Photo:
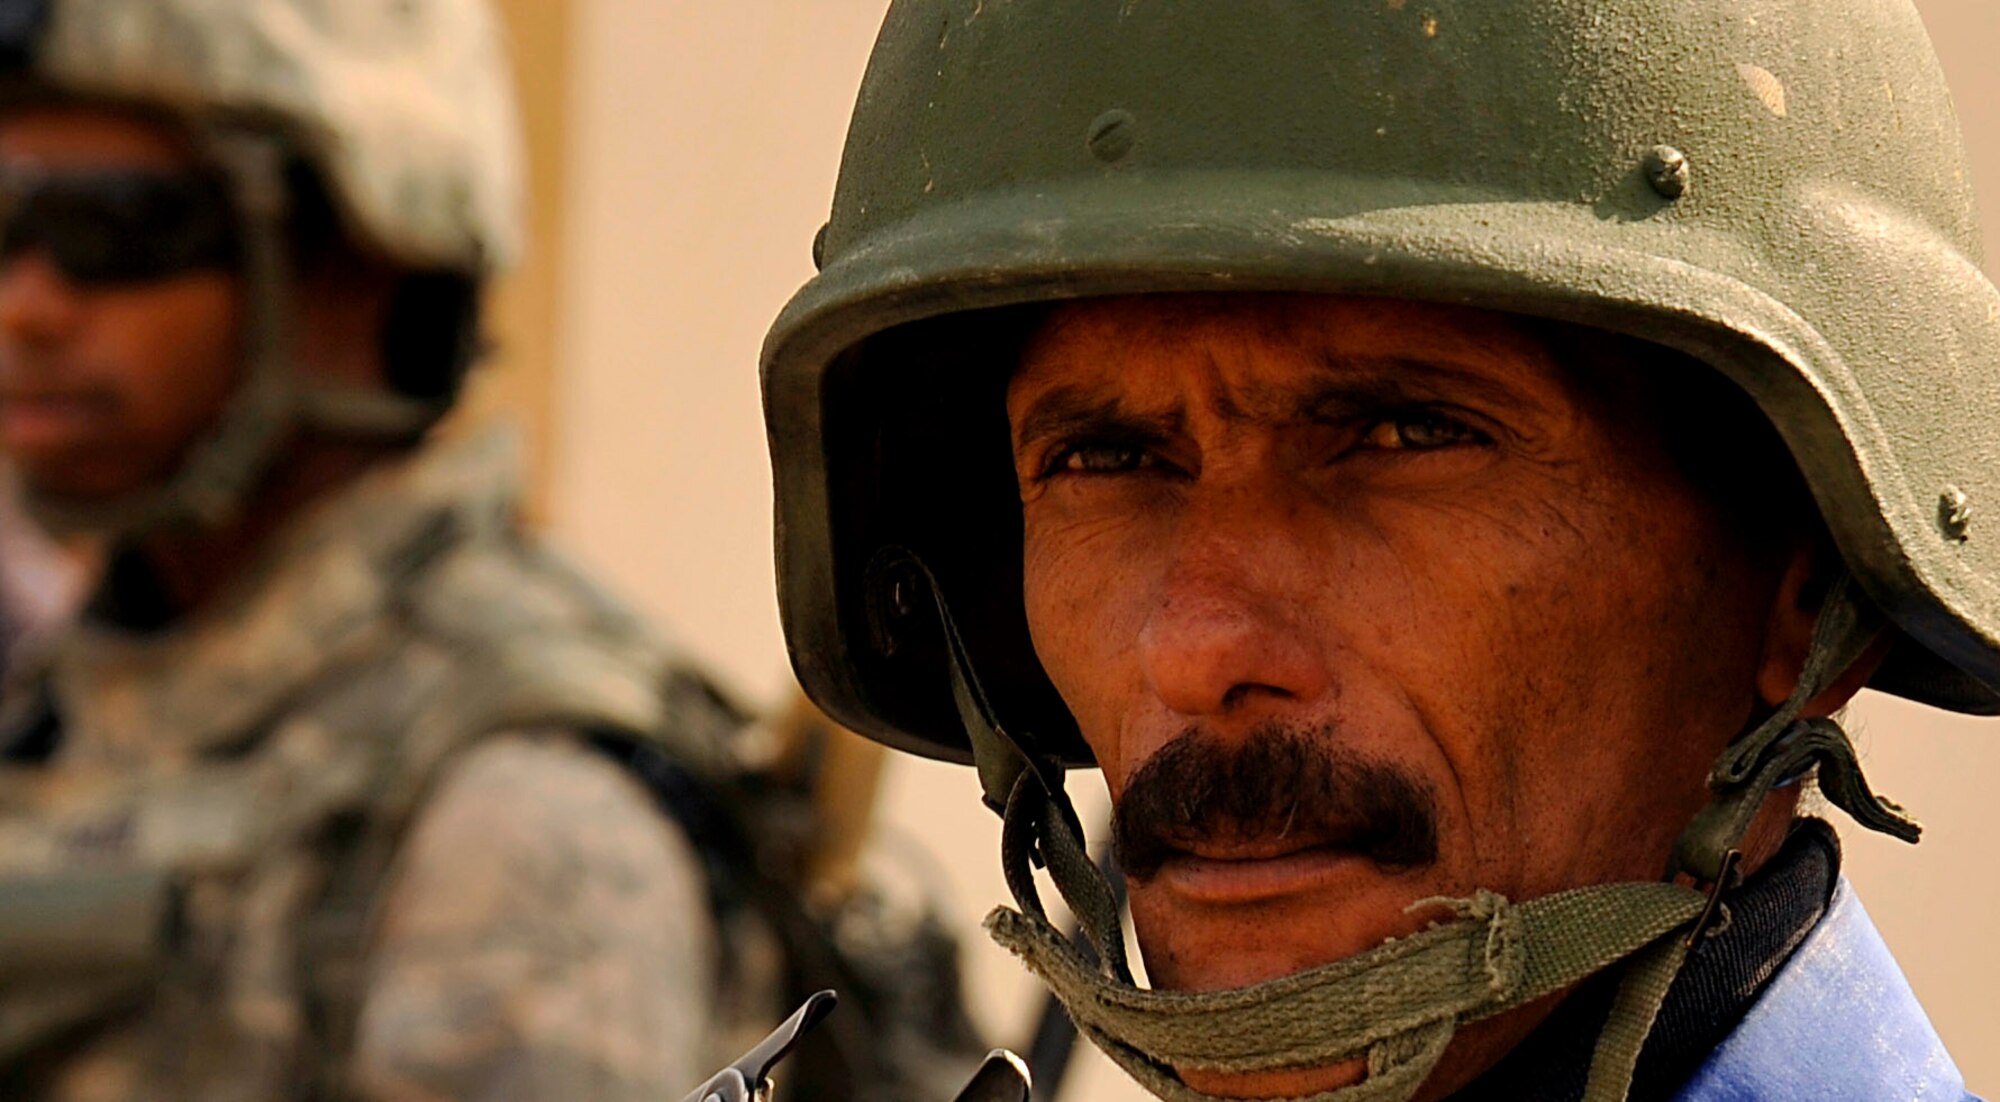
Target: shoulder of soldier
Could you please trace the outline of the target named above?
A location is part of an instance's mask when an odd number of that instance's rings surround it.
[[[705,1026],[714,994],[717,935],[701,860],[684,835],[626,770],[562,732],[495,735],[452,760],[420,812],[385,890],[368,961],[356,1049],[356,1080],[367,1098],[470,1097],[501,1068],[520,1078],[526,1097],[667,1097],[697,1079],[712,1050]]]
[[[532,694],[537,685],[567,690],[582,685],[595,685],[599,702],[613,703],[621,684],[645,691],[647,715],[631,714],[611,726],[626,734],[650,735],[679,762],[709,776],[728,771],[726,746],[748,722],[749,713],[697,659],[639,616],[629,606],[533,537],[512,534],[464,540],[405,588],[412,628],[505,678],[515,692]],[[546,717],[529,716],[529,725]]]
[[[531,865],[562,863],[564,855],[549,848],[557,844],[603,854],[622,849],[632,859],[656,860],[663,868],[697,867],[692,850],[673,821],[658,810],[649,791],[621,765],[586,745],[576,733],[557,730],[500,732],[466,749],[442,768],[406,843],[413,850],[466,837],[484,837],[483,855],[456,862],[457,868],[479,861],[524,861]]]

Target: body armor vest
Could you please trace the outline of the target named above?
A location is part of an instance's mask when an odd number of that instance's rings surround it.
[[[247,1100],[335,1094],[358,1003],[369,916],[403,835],[444,769],[466,748],[497,732],[562,732],[652,755],[695,778],[722,776],[726,740],[743,719],[704,680],[616,606],[515,532],[510,495],[490,491],[491,446],[447,449],[347,492],[285,541],[257,582],[224,602],[225,616],[156,637],[111,637],[88,626],[54,647],[39,673],[62,724],[62,741],[49,763],[0,769],[0,916],[0,1095],[60,1098]]]

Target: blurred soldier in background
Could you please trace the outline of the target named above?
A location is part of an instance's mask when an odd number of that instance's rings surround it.
[[[0,435],[32,512],[52,530],[90,534],[107,548],[104,574],[82,619],[12,681],[0,743],[0,1096],[57,1099],[654,1099],[674,1097],[741,1041],[733,1023],[765,1028],[800,986],[840,985],[894,1002],[903,989],[854,974],[931,953],[950,1009],[951,946],[921,922],[872,957],[775,879],[811,864],[774,824],[810,781],[758,788],[740,781],[735,742],[745,719],[690,665],[522,534],[512,447],[502,438],[432,439],[475,354],[481,288],[516,252],[519,142],[498,29],[482,0],[56,0],[0,3]],[[824,1054],[829,1098],[874,1093],[888,1063]],[[923,1007],[938,1039],[963,1019]]]

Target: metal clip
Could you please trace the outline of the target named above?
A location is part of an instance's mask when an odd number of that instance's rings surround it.
[[[1687,935],[1685,944],[1690,951],[1695,948],[1701,938],[1726,929],[1728,909],[1721,899],[1724,892],[1734,887],[1737,881],[1736,870],[1743,856],[1741,849],[1731,848],[1724,853],[1718,875],[1711,883],[1704,908]],[[1715,926],[1719,919],[1723,922],[1722,926]]]
[[[962,1091],[955,1097],[954,1102],[1029,1102],[1032,1088],[1032,1077],[1026,1064],[1015,1054],[1005,1049],[995,1049],[989,1055]]]
[[[770,1070],[786,1057],[808,1032],[834,1010],[838,1000],[836,994],[829,990],[814,994],[782,1025],[742,1057],[711,1078],[684,1098],[683,1102],[768,1102],[771,1090]]]

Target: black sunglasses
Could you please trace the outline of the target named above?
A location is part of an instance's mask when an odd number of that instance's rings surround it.
[[[0,264],[34,251],[44,254],[69,280],[88,287],[141,283],[201,270],[233,270],[241,264],[237,228],[227,187],[220,179],[200,173],[118,169],[56,170],[0,165]]]

